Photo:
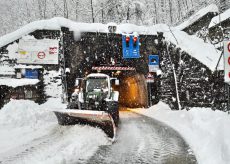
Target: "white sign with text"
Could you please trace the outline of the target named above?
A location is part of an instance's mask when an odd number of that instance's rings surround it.
[[[50,39],[41,39],[41,40],[33,38],[27,39],[23,39],[23,38],[19,40],[18,48],[17,63],[24,64],[58,64],[59,45],[59,41],[58,40]]]

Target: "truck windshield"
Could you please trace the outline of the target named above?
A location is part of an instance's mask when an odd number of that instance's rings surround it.
[[[103,77],[97,77],[93,78],[91,77],[87,79],[86,86],[86,90],[88,91],[92,91],[96,89],[102,89],[103,91],[108,90],[108,83],[107,78]]]

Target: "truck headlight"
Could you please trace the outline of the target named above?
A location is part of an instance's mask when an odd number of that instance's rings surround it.
[[[74,92],[78,94],[80,91],[77,87],[74,91]]]
[[[92,99],[96,99],[98,97],[95,95],[89,95],[89,98]]]

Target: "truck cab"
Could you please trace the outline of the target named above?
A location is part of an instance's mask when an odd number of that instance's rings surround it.
[[[80,81],[80,79],[75,80],[77,85],[81,84],[81,86],[76,89],[75,90],[71,97],[71,101],[69,104],[69,108],[71,109],[90,110],[101,111],[105,111],[111,114],[111,115],[114,119],[115,122],[118,122],[119,117],[118,104],[119,93],[118,91],[114,91],[112,87],[112,82],[116,85],[120,84],[119,83],[118,79],[114,78],[110,78],[108,75],[100,73],[94,73],[90,74]]]

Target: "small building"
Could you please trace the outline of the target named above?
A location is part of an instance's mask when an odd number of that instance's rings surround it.
[[[196,33],[198,31],[205,27],[207,27],[207,29],[212,18],[218,14],[218,7],[214,4],[212,4],[208,6],[204,8],[203,8],[190,17],[185,21],[176,27],[178,29],[184,31],[189,34],[192,35]]]
[[[222,41],[223,39],[223,34],[225,35],[224,38],[230,39],[230,8],[221,14],[213,18],[212,19],[209,25],[209,35],[212,41],[213,40]],[[221,29],[220,27],[221,25]]]

